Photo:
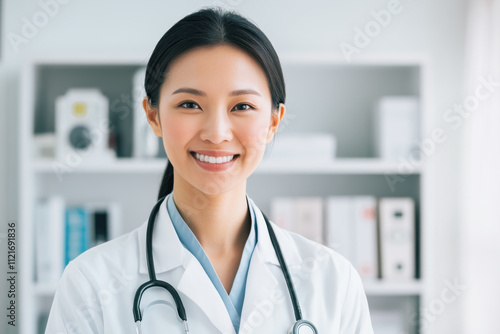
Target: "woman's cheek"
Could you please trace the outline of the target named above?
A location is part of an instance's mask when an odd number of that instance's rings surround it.
[[[259,150],[264,149],[266,144],[266,140],[268,132],[268,128],[267,124],[256,124],[254,127],[250,128],[247,137],[250,144],[254,149]]]
[[[176,117],[166,117],[164,126],[163,130],[165,138],[179,144],[185,142],[189,136],[191,132],[190,126],[192,127],[189,122],[185,122],[182,118]]]

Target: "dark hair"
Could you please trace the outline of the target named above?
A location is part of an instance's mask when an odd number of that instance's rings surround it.
[[[234,11],[226,10],[219,7],[204,7],[198,11],[187,15],[171,27],[162,37],[157,44],[147,64],[145,80],[145,89],[150,106],[158,109],[160,91],[168,72],[170,64],[179,56],[190,49],[201,46],[212,46],[222,44],[228,44],[239,48],[254,58],[260,65],[267,76],[272,102],[273,111],[279,109],[279,104],[285,102],[285,83],[279,59],[270,41],[258,27],[247,19]],[[173,166],[169,160],[159,189],[158,200],[173,191]]]

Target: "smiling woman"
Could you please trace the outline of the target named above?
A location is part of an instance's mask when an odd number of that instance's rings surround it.
[[[155,136],[161,137],[169,161],[161,184],[157,202],[147,222],[124,236],[88,250],[67,265],[53,303],[46,332],[65,332],[71,325],[85,333],[132,332],[135,324],[146,333],[178,333],[189,328],[198,333],[373,333],[366,298],[359,275],[345,258],[327,247],[281,228],[270,222],[246,193],[247,180],[261,162],[267,144],[271,142],[285,113],[285,83],[279,59],[271,43],[257,26],[237,13],[215,8],[205,8],[183,18],[168,30],[155,47],[147,66],[143,107]],[[101,292],[111,287],[114,291],[117,274],[125,282],[119,292],[101,299]],[[172,299],[176,302],[176,310],[171,308],[172,303],[158,302]],[[78,314],[80,309],[93,310],[84,315]],[[175,314],[185,323],[181,327]]]
[[[146,96],[144,104],[150,123],[156,135],[162,137],[169,162],[176,167],[173,172],[173,196],[178,206],[189,204],[191,198],[203,198],[208,205],[211,201],[207,196],[224,196],[231,200],[231,206],[237,207],[235,200],[239,198],[242,210],[234,218],[241,219],[246,209],[245,190],[246,180],[257,167],[261,160],[267,143],[272,139],[284,112],[283,103],[276,109],[272,108],[270,90],[266,76],[258,63],[244,51],[228,43],[191,50],[178,57],[172,65],[159,93],[158,105],[153,107]],[[218,217],[226,216],[225,223],[219,223],[220,227],[228,232],[227,217],[219,202],[215,207],[205,207],[215,220],[206,222],[206,214],[200,210],[199,217],[187,217],[191,221],[204,221],[203,226],[211,226],[212,231],[219,221]],[[203,171],[228,172],[223,182],[219,182],[220,175]],[[159,195],[160,198],[170,193],[172,189],[165,185]],[[167,169],[165,180],[170,179],[171,169]],[[196,158],[196,152],[204,157],[203,162]],[[227,157],[230,161],[222,164],[221,157]],[[179,189],[181,181],[183,186]]]

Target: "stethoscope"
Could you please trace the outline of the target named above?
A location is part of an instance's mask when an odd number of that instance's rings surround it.
[[[153,227],[155,222],[155,218],[162,203],[166,196],[158,200],[151,212],[148,222],[146,240],[146,250],[147,264],[149,276],[149,280],[140,286],[136,292],[133,304],[133,313],[137,334],[142,334],[141,325],[142,315],[140,309],[140,303],[143,293],[148,289],[152,287],[160,287],[166,289],[172,296],[176,305],[179,317],[182,321],[184,325],[186,334],[189,333],[187,318],[184,306],[178,293],[173,286],[166,282],[156,279],[153,257],[152,247]],[[288,334],[318,334],[316,327],[311,322],[302,319],[301,309],[297,298],[294,286],[278,242],[273,229],[268,219],[263,213],[271,240],[274,249],[282,270],[292,302],[295,315],[296,321],[288,330]]]

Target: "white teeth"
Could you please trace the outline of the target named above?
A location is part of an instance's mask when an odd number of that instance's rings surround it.
[[[195,156],[198,160],[215,164],[219,163],[225,163],[231,161],[234,157],[234,155],[221,157],[214,157],[206,155],[198,154],[200,153],[195,153]]]

